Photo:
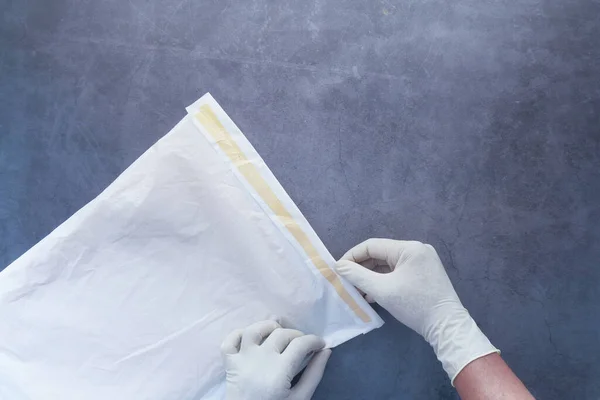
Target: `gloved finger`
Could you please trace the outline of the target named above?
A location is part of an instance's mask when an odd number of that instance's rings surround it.
[[[270,335],[275,329],[280,328],[280,325],[274,321],[269,320],[256,323],[243,330],[241,342],[241,349],[255,345],[260,345],[266,337]]]
[[[362,266],[368,269],[378,273],[390,273],[394,268],[389,266],[385,261],[374,259],[368,259],[368,260],[358,263]],[[371,303],[376,302],[372,298],[361,290],[357,289],[361,296],[365,298],[369,302]]]
[[[305,335],[300,337],[293,339],[282,354],[287,367],[287,371],[291,376],[295,376],[299,372],[302,367],[302,365],[311,354],[324,348],[325,344],[323,339],[314,335]]]
[[[305,335],[300,331],[291,329],[277,328],[267,337],[263,343],[263,346],[268,346],[272,348],[279,353],[282,353],[287,347],[292,340],[299,337]]]
[[[221,353],[224,355],[228,355],[237,354],[239,351],[242,338],[243,329],[237,329],[230,333],[224,340],[221,345]]]
[[[397,263],[401,254],[405,247],[412,243],[409,241],[402,241],[390,239],[371,238],[357,245],[344,254],[341,259],[360,263],[370,259],[384,260],[388,265],[393,266]]]
[[[385,274],[380,274],[365,268],[360,265],[350,261],[345,260],[341,260],[336,263],[335,268],[340,275],[345,278],[354,286],[371,297],[376,297],[379,287],[381,287],[382,279],[385,279]]]
[[[425,244],[425,245],[436,257],[440,262],[441,264],[441,261],[438,254],[436,250],[433,246],[429,244]]]
[[[308,399],[312,398],[313,394],[321,380],[328,361],[331,354],[331,349],[324,349],[313,356],[299,380],[292,390],[293,394],[293,398],[302,399]]]

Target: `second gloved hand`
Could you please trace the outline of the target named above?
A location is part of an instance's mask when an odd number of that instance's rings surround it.
[[[397,319],[421,335],[430,343],[453,384],[455,376],[470,362],[485,355],[498,351],[480,330],[460,301],[434,248],[430,245],[412,241],[402,241],[387,239],[369,239],[348,251],[336,265],[336,270],[371,299],[380,304]],[[383,266],[389,273],[378,273],[373,270],[379,270]]]
[[[306,335],[296,330],[282,328],[276,321],[263,321],[252,325],[245,329],[233,331],[223,342],[222,350],[226,371],[226,400],[309,400],[314,392],[322,377],[327,362],[331,353],[329,349],[322,350],[325,344],[322,338],[312,335]],[[310,360],[297,384],[293,388],[290,383],[310,358]]]

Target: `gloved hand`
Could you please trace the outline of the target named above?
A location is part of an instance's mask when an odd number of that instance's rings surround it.
[[[398,320],[424,337],[433,348],[453,384],[458,373],[469,363],[478,358],[498,351],[480,330],[466,309],[462,305],[434,248],[430,245],[414,241],[400,241],[388,239],[369,239],[348,251],[335,266],[338,273],[367,295],[367,300],[375,301],[387,310]],[[389,273],[377,273],[383,266]]]
[[[328,349],[322,350],[325,344],[321,338],[313,335],[305,335],[300,331],[282,328],[276,321],[263,321],[252,325],[245,329],[232,332],[224,341],[221,348],[226,368],[226,400],[307,400],[311,398],[322,377],[327,362],[332,351]],[[292,379],[298,374],[306,361],[314,354],[302,376],[292,389],[291,385]]]

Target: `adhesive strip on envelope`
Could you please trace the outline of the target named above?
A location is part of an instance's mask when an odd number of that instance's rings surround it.
[[[220,341],[232,330],[272,316],[280,316],[289,326],[324,337],[330,348],[380,326],[383,322],[358,293],[331,270],[334,260],[283,188],[239,129],[208,93],[188,108],[188,115],[126,170],[106,190],[0,273],[0,399],[22,400],[53,399],[218,399],[224,396],[224,373],[219,351]]]

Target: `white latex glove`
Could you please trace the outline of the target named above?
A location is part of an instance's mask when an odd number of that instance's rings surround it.
[[[324,340],[314,335],[306,335],[296,330],[282,328],[276,321],[263,321],[252,325],[245,329],[232,332],[224,341],[221,348],[226,368],[226,400],[307,400],[311,398],[322,377],[327,362],[332,350],[324,349]],[[312,357],[301,377],[292,389],[291,385],[292,379],[298,374],[312,355]]]
[[[498,351],[481,331],[460,301],[434,248],[430,245],[414,241],[402,241],[387,239],[369,239],[348,251],[336,265],[337,272],[367,295],[367,300],[376,301],[398,320],[424,337],[433,348],[444,369],[450,378],[452,383],[461,370],[473,360]],[[379,273],[383,265],[388,273]]]

